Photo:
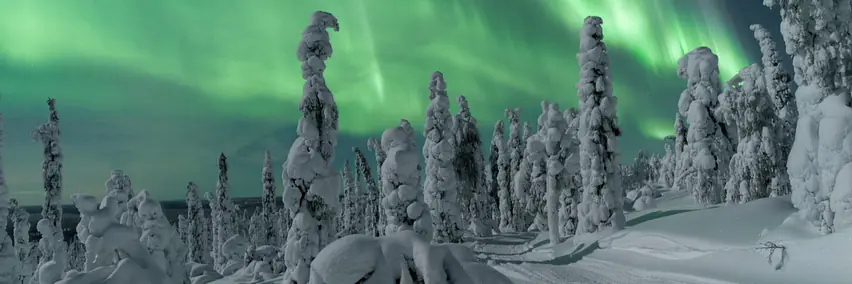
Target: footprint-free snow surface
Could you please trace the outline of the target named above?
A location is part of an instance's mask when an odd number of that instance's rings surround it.
[[[569,238],[554,246],[550,244],[547,234],[532,232],[501,235],[473,240],[467,244],[473,249],[482,262],[487,263],[516,283],[523,284],[575,283],[652,284],[763,283],[807,283],[811,284],[848,283],[852,277],[852,269],[849,265],[852,254],[852,231],[846,229],[824,237],[799,220],[788,197],[767,198],[741,205],[725,205],[707,208],[697,207],[685,192],[665,192],[657,201],[657,208],[638,212],[629,212],[627,226],[624,230],[603,236],[588,236],[581,238]],[[770,263],[769,250],[762,250],[767,241],[786,248],[774,250]],[[214,283],[247,283],[226,278]],[[263,283],[281,283],[277,279]]]

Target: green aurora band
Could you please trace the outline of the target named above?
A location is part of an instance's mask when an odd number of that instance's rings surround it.
[[[271,120],[279,118],[299,101],[302,84],[294,51],[299,34],[313,10],[328,10],[341,20],[341,32],[332,34],[335,51],[326,76],[341,109],[341,128],[344,133],[370,136],[406,117],[416,125],[422,123],[429,73],[439,69],[446,74],[451,95],[466,94],[480,121],[491,122],[501,118],[503,108],[519,105],[537,114],[537,102],[546,99],[575,106],[577,31],[586,15],[599,15],[604,19],[605,39],[613,51],[629,55],[613,60],[613,74],[622,120],[635,120],[645,136],[659,139],[671,133],[672,115],[643,114],[650,103],[634,98],[654,91],[649,81],[667,80],[683,85],[675,76],[676,61],[684,52],[705,44],[719,54],[722,77],[727,79],[748,62],[739,45],[732,39],[728,21],[711,1],[657,0],[499,0],[416,0],[404,1],[382,0],[246,1],[182,1],[160,0],[98,1],[0,0],[0,62],[17,68],[39,70],[58,65],[82,62],[145,74],[199,91],[207,97],[208,103],[217,113]],[[106,110],[125,107],[131,103],[109,94],[90,93],[65,94],[94,110]],[[8,105],[33,98],[11,92],[3,100]],[[677,94],[655,94],[676,100]],[[630,64],[643,68],[620,68]]]

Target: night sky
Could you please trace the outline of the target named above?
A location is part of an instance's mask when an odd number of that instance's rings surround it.
[[[612,63],[611,70],[619,106],[622,159],[632,159],[640,148],[662,153],[662,138],[671,134],[677,100],[686,83],[676,77],[676,61],[684,53],[698,46],[707,45],[719,55],[721,76],[725,80],[747,64],[760,60],[759,49],[747,25],[758,23],[767,26],[781,45],[778,12],[761,6],[759,1],[727,0],[349,0],[238,1],[226,0],[188,1],[158,0],[96,1],[0,0],[0,109],[6,121],[5,171],[12,195],[26,204],[41,204],[43,197],[41,174],[42,148],[30,139],[30,131],[48,119],[46,99],[55,96],[61,121],[65,196],[78,192],[102,194],[110,169],[124,169],[131,177],[135,190],[148,189],[159,199],[183,198],[187,181],[195,181],[203,192],[214,190],[219,152],[229,156],[233,196],[259,196],[263,151],[272,150],[276,165],[281,165],[295,136],[295,124],[300,115],[297,106],[303,83],[294,51],[301,31],[314,11],[325,10],[338,17],[342,30],[331,35],[335,53],[327,63],[326,79],[339,106],[341,134],[335,161],[338,166],[353,156],[350,149],[405,118],[422,130],[431,71],[443,71],[451,96],[466,95],[488,146],[495,120],[502,118],[504,108],[521,107],[523,119],[535,123],[541,100],[557,101],[563,107],[576,105],[578,30],[588,14],[601,16]]]

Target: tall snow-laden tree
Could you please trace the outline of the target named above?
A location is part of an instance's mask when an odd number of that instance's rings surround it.
[[[425,240],[431,240],[433,236],[433,224],[428,207],[424,201],[424,193],[420,186],[419,157],[414,138],[414,131],[408,121],[403,119],[398,126],[383,131],[381,143],[383,151],[387,153],[387,158],[382,164],[382,186],[385,196],[382,201],[388,221],[385,234],[389,235],[402,230],[412,230]]]
[[[262,171],[261,179],[263,188],[261,203],[261,209],[259,215],[261,225],[258,232],[261,236],[261,243],[257,244],[258,246],[267,245],[278,245],[280,242],[278,234],[278,225],[277,218],[278,209],[276,203],[276,190],[272,162],[272,158],[269,150],[265,151],[264,165]]]
[[[737,77],[741,84],[741,92],[735,97],[732,112],[735,118],[740,139],[737,149],[730,162],[730,177],[725,185],[726,193],[726,201],[730,203],[743,203],[770,196],[772,189],[771,184],[775,173],[776,151],[776,144],[769,132],[773,128],[774,114],[772,102],[764,86],[764,75],[758,64],[753,64],[740,71]]]
[[[379,226],[379,216],[382,212],[379,208],[381,205],[381,194],[372,173],[366,158],[361,150],[357,147],[353,147],[353,151],[355,154],[355,160],[356,170],[361,177],[363,178],[365,186],[366,194],[364,202],[364,217],[365,233],[370,236],[378,237],[382,235],[380,231],[384,228]]]
[[[599,17],[591,16],[585,18],[583,27],[580,32],[580,52],[576,55],[580,66],[580,80],[577,85],[580,110],[579,135],[580,143],[580,164],[583,186],[583,197],[578,209],[578,225],[577,234],[595,233],[605,229],[623,229],[625,220],[622,208],[622,191],[617,161],[618,150],[616,137],[620,135],[616,112],[617,98],[612,95],[607,48],[604,42],[601,25],[604,21]]]
[[[310,270],[310,263],[322,247],[331,242],[335,234],[334,219],[339,204],[337,198],[339,190],[340,178],[338,172],[330,167],[334,154],[334,148],[337,143],[338,111],[333,95],[326,85],[324,76],[325,62],[333,53],[327,29],[339,30],[337,19],[329,12],[317,11],[311,17],[309,25],[303,30],[298,46],[297,59],[302,62],[302,76],[306,81],[299,106],[302,116],[299,120],[297,131],[298,137],[291,146],[282,175],[284,187],[282,201],[294,219],[289,231],[285,252],[285,261],[287,268],[293,270],[288,281],[300,284],[308,283]]]
[[[528,224],[532,224],[534,228],[543,231],[547,223],[545,217],[546,212],[544,206],[546,186],[546,156],[544,141],[541,136],[545,126],[549,103],[541,102],[542,113],[539,117],[536,135],[528,137],[523,144],[524,146],[523,158],[518,171],[514,173],[511,185],[513,188],[513,200],[523,209],[519,215],[515,215],[515,219],[525,219],[517,222],[517,230],[522,230],[527,229]],[[525,128],[525,132],[529,132],[529,128]]]
[[[501,156],[505,151],[505,147],[504,142],[505,138],[504,131],[505,126],[502,120],[498,120],[495,124],[491,141],[490,146],[489,162],[490,186],[488,190],[491,203],[491,217],[497,224],[497,228],[503,228],[504,220],[501,211],[503,206],[504,199],[501,194],[502,186],[500,182],[501,178],[502,164]]]
[[[382,188],[382,184],[381,182],[382,178],[381,167],[385,160],[387,155],[382,148],[380,139],[372,138],[368,138],[367,145],[368,149],[374,152],[377,166],[376,167],[377,171],[376,172],[377,187],[377,191],[379,192],[378,200],[382,200],[385,196],[384,195],[385,190]],[[379,210],[378,214],[379,218],[377,227],[379,228],[379,234],[384,234],[385,230],[384,228],[387,224],[386,215],[384,211],[384,207],[379,204],[378,209]]]
[[[210,255],[211,249],[209,242],[209,233],[208,229],[210,224],[207,218],[204,214],[203,204],[198,193],[198,188],[194,182],[189,182],[187,186],[186,202],[187,208],[187,222],[187,260],[198,263],[211,263],[211,259]]]
[[[728,150],[727,138],[724,134],[716,116],[714,110],[718,105],[718,96],[721,92],[719,89],[721,85],[718,76],[718,58],[708,47],[699,47],[684,55],[678,62],[678,77],[687,80],[687,87],[681,94],[678,104],[680,115],[686,116],[689,124],[687,138],[688,147],[684,151],[684,155],[688,155],[692,165],[687,171],[689,181],[686,185],[697,203],[706,205],[719,203],[723,200],[722,195],[722,190],[729,160],[725,157]]]
[[[42,166],[42,174],[45,192],[45,201],[42,207],[42,219],[47,220],[53,231],[62,232],[62,208],[61,204],[62,188],[62,178],[63,156],[59,141],[60,135],[59,118],[55,106],[55,99],[51,98],[47,100],[49,109],[49,120],[33,131],[32,135],[35,140],[42,142],[44,150],[44,158]],[[46,246],[47,251],[41,256],[44,261],[52,260],[53,254],[52,248],[56,245]]]
[[[426,111],[426,118],[424,128],[425,141],[423,147],[423,154],[426,166],[424,186],[424,199],[430,210],[434,231],[433,241],[439,243],[460,243],[463,235],[458,195],[458,178],[453,164],[456,153],[456,143],[454,133],[453,117],[449,109],[449,99],[446,89],[446,83],[441,72],[436,71],[431,74],[429,89],[429,95],[430,103]]]
[[[15,284],[22,284],[29,283],[29,279],[33,274],[37,260],[37,255],[33,245],[30,241],[30,231],[31,225],[29,220],[30,214],[20,206],[16,199],[10,198],[10,205],[11,219],[13,223],[13,234],[15,254],[20,265],[17,272]]]
[[[848,131],[827,125],[848,125],[850,119],[847,108],[849,80],[851,63],[849,35],[850,0],[843,0],[802,2],[797,0],[765,0],[763,5],[780,8],[782,32],[787,54],[791,55],[797,88],[795,93],[798,116],[794,142],[791,148],[787,165],[792,191],[791,198],[795,207],[799,209],[802,217],[816,226],[824,233],[834,232],[835,214],[844,201],[832,199],[837,172],[852,159],[847,146],[841,146],[839,141],[847,141]],[[852,219],[852,213],[843,210],[842,219]]]
[[[506,146],[508,157],[509,169],[507,182],[510,190],[514,189],[514,185],[512,184],[512,180],[518,171],[520,171],[520,166],[523,159],[523,151],[525,147],[523,140],[524,136],[522,126],[520,122],[520,108],[506,109],[505,114],[509,122],[509,134]],[[513,201],[511,203],[512,217],[512,226],[515,230],[520,231],[525,230],[528,224],[525,212],[525,207],[523,202],[517,202]]]
[[[558,104],[549,104],[547,118],[544,125],[538,134],[544,145],[546,160],[546,191],[545,200],[547,227],[551,244],[559,243],[560,231],[559,212],[561,192],[567,189],[571,179],[579,170],[579,162],[577,148],[578,144],[568,123],[559,109]]]
[[[466,221],[465,225],[473,224],[478,228],[484,225],[483,219],[490,218],[490,213],[484,210],[487,200],[487,195],[484,159],[477,122],[471,113],[468,101],[465,96],[459,96],[457,100],[459,107],[459,111],[455,116],[455,139],[458,146],[454,163],[454,167],[459,178],[459,188],[463,217]]]
[[[0,283],[12,283],[16,281],[18,277],[17,272],[20,262],[16,256],[16,252],[14,246],[14,240],[8,234],[6,229],[8,218],[12,205],[10,202],[9,191],[5,181],[5,177],[3,167],[4,128],[2,114],[0,114]]]
[[[791,77],[784,69],[781,62],[780,55],[775,42],[768,31],[760,25],[751,25],[750,29],[754,32],[754,36],[759,43],[761,49],[763,69],[766,90],[772,102],[776,119],[772,134],[777,143],[776,155],[774,163],[773,191],[779,195],[791,194],[790,181],[787,171],[787,161],[795,138],[796,124],[799,117],[795,97],[790,87]]]
[[[215,192],[215,202],[210,202],[214,206],[213,213],[213,232],[214,236],[213,255],[214,267],[221,270],[227,261],[227,257],[222,250],[222,245],[232,236],[237,233],[237,225],[234,221],[236,220],[236,209],[231,199],[229,190],[228,175],[227,159],[224,153],[220,153],[218,160],[219,173]]]
[[[500,218],[499,228],[501,232],[514,232],[518,231],[516,227],[515,215],[513,211],[513,204],[517,202],[513,198],[513,189],[511,186],[511,180],[513,176],[511,168],[510,150],[505,143],[505,132],[502,120],[497,122],[499,127],[495,126],[494,136],[491,142],[498,141],[499,153],[497,159],[498,171],[496,183],[498,187],[499,208]]]

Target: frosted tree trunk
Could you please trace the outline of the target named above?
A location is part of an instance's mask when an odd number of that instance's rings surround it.
[[[293,217],[293,222],[288,233],[285,255],[286,266],[291,270],[289,281],[299,284],[306,284],[310,274],[310,263],[320,250],[334,239],[336,232],[334,219],[338,205],[338,196],[340,181],[340,175],[330,167],[337,142],[338,110],[332,93],[327,87],[323,73],[325,69],[325,62],[333,53],[327,28],[339,30],[337,19],[330,13],[318,11],[311,16],[310,24],[302,31],[302,36],[297,49],[297,58],[302,64],[302,77],[306,80],[299,108],[302,115],[299,121],[297,131],[298,137],[291,147],[281,176],[284,185],[282,201]]]
[[[453,117],[449,109],[449,99],[447,95],[446,86],[442,73],[436,71],[431,75],[429,89],[429,97],[431,101],[426,111],[426,119],[424,129],[425,140],[422,151],[425,160],[426,168],[424,187],[424,199],[430,210],[434,229],[433,241],[439,243],[460,243],[462,239],[461,215],[458,196],[459,187],[457,174],[453,164],[457,149],[454,133]]]
[[[600,17],[590,16],[585,19],[580,34],[580,51],[577,56],[580,67],[580,80],[577,85],[580,110],[579,134],[581,157],[580,163],[583,182],[583,197],[578,212],[579,221],[577,234],[595,233],[607,229],[623,229],[624,221],[621,183],[617,162],[618,150],[616,137],[620,135],[616,112],[617,99],[613,96],[609,74],[607,48],[603,42],[602,21]]]
[[[33,133],[33,138],[38,141],[42,142],[44,149],[44,160],[42,166],[42,171],[45,193],[45,201],[42,208],[42,219],[46,219],[55,231],[62,232],[62,208],[61,204],[62,190],[62,176],[63,156],[59,141],[60,136],[59,119],[55,107],[55,99],[51,98],[46,101],[49,107],[49,118],[48,122],[38,127]],[[47,252],[41,256],[46,261],[52,259],[53,253],[52,249],[56,245],[46,246]]]

